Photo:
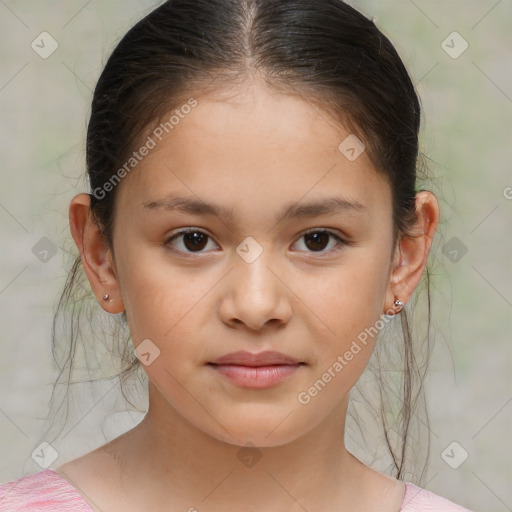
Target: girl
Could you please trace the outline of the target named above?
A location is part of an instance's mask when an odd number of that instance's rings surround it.
[[[405,308],[423,275],[439,219],[438,201],[432,192],[416,189],[420,105],[408,73],[393,46],[372,22],[340,0],[169,0],[149,14],[127,33],[110,57],[95,88],[87,137],[87,167],[91,193],[74,196],[69,209],[70,231],[81,255],[70,276],[81,263],[97,301],[108,314],[119,314],[128,325],[135,352],[132,360],[142,367],[149,381],[149,408],[143,420],[129,431],[83,457],[0,486],[0,510],[125,512],[140,511],[329,511],[394,512],[467,510],[404,479],[408,429],[414,398],[407,392],[399,415],[403,447],[390,446],[396,472],[393,478],[363,463],[346,448],[344,438],[349,394],[371,359],[380,329],[399,318],[404,331],[405,389],[410,389],[414,363]]]

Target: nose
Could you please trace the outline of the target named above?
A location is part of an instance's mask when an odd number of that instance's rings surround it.
[[[248,330],[256,331],[264,329],[267,325],[282,326],[289,322],[292,312],[290,297],[293,293],[287,285],[285,277],[270,256],[270,251],[264,251],[258,258],[250,263],[240,257],[236,256],[234,267],[229,273],[225,281],[219,312],[223,322],[232,327],[245,326]]]

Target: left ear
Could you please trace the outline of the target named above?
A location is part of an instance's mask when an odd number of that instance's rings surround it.
[[[407,235],[403,235],[397,245],[394,257],[394,265],[390,277],[385,304],[385,312],[396,310],[394,303],[396,297],[406,304],[419,282],[424,271],[431,246],[439,221],[439,206],[435,195],[431,191],[421,190],[416,195],[416,205],[417,221]]]

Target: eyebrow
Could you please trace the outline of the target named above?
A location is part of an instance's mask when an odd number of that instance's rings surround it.
[[[339,197],[328,197],[323,199],[300,204],[296,202],[286,205],[276,217],[276,221],[288,220],[293,218],[304,217],[313,217],[328,214],[333,214],[347,212],[367,212],[367,207],[356,200]],[[205,215],[232,220],[233,218],[233,211],[223,206],[207,202],[197,198],[171,194],[159,200],[144,202],[142,207],[148,211],[157,211],[163,209],[169,211],[178,211],[189,214],[198,215]]]

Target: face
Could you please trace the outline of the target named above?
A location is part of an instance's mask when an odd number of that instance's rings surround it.
[[[150,379],[166,409],[160,414],[177,414],[203,432],[231,444],[273,446],[291,441],[311,430],[341,407],[348,393],[366,367],[377,337],[360,335],[374,327],[383,312],[389,286],[392,245],[392,202],[389,184],[374,169],[365,152],[352,161],[337,148],[350,133],[299,96],[284,95],[258,83],[228,96],[196,95],[197,105],[137,164],[137,168],[119,184],[114,235],[115,269],[135,348],[144,342],[147,364],[141,364]],[[302,364],[287,368],[286,379],[261,387],[235,381],[209,363],[222,356],[237,351],[276,351],[298,360]],[[218,210],[196,208],[191,201],[210,203]],[[176,208],[176,196],[188,199]],[[323,208],[305,207],[314,203]]]

